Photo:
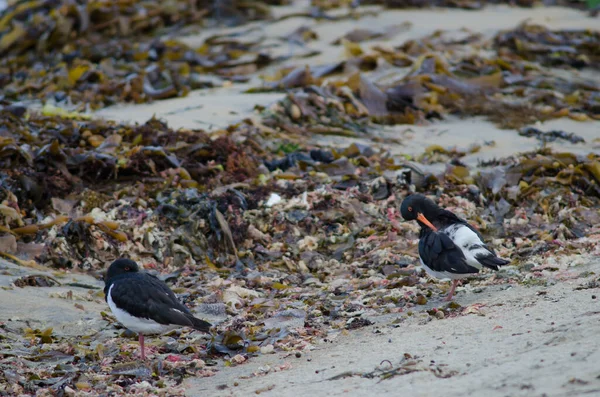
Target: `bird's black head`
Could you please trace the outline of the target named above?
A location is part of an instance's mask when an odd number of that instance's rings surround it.
[[[116,276],[127,273],[132,273],[139,272],[139,268],[136,262],[130,259],[123,258],[119,258],[112,263],[109,268],[106,274],[105,279],[107,281]]]
[[[408,221],[411,220],[417,220],[422,224],[421,226],[425,225],[429,227],[433,230],[438,230],[431,224],[430,220],[436,219],[442,210],[439,206],[430,199],[421,194],[411,194],[403,200],[400,211],[403,218]]]

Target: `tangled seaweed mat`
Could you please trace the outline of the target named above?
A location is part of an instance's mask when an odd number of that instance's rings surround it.
[[[216,355],[225,355],[225,366],[240,365],[253,355],[280,350],[300,351],[311,348],[314,340],[370,324],[367,314],[410,312],[416,307],[439,300],[445,285],[431,283],[416,266],[417,225],[398,222],[398,204],[410,190],[435,195],[441,204],[473,222],[502,256],[512,259],[514,266],[467,281],[477,289],[497,283],[547,284],[549,274],[564,277],[562,260],[572,254],[599,254],[600,158],[596,155],[583,156],[540,150],[482,164],[477,172],[461,163],[462,151],[432,145],[418,158],[420,162],[449,164],[444,172],[435,175],[422,173],[415,164],[359,144],[337,151],[307,147],[300,138],[319,133],[357,135],[369,130],[372,121],[390,122],[388,113],[399,114],[397,120],[413,122],[460,111],[451,102],[472,94],[478,104],[499,96],[511,106],[510,95],[522,95],[526,102],[538,97],[535,120],[546,114],[592,118],[596,116],[597,86],[547,75],[524,60],[544,62],[539,56],[504,43],[495,62],[479,56],[467,61],[440,35],[405,44],[401,50],[372,50],[392,64],[413,69],[397,83],[380,88],[361,75],[348,76],[340,83],[322,85],[321,77],[344,70],[338,65],[294,73],[311,77],[288,85],[301,88],[265,113],[262,122],[246,121],[210,135],[201,130],[173,130],[155,118],[137,126],[88,119],[76,113],[58,114],[48,107],[42,115],[10,103],[20,95],[54,93],[56,87],[46,82],[12,86],[16,96],[3,99],[0,112],[0,249],[8,259],[17,251],[53,270],[54,280],[67,271],[85,270],[98,276],[111,259],[126,254],[161,275],[194,311],[218,318],[219,336],[199,340],[187,332],[156,339],[150,349],[157,360],[147,367],[132,360],[138,345],[130,342],[128,332],[115,339],[115,318],[104,312],[105,330],[97,335],[67,338],[51,329],[13,329],[8,322],[0,324],[1,393],[125,393],[142,392],[172,395],[185,392],[177,386],[185,376],[211,376]],[[69,76],[68,65],[75,65],[74,86],[65,85],[64,96],[84,91],[82,102],[105,104],[108,97],[101,88],[95,57],[80,63],[57,53],[58,76]],[[150,88],[163,88],[164,75],[151,65],[174,48],[144,41],[140,43],[141,62],[133,66],[155,77]],[[20,277],[12,288],[58,288],[50,278]],[[363,70],[373,70],[372,59],[359,47],[340,41]],[[455,305],[428,313],[439,320],[472,310]],[[120,92],[128,93],[123,75],[109,73]],[[550,95],[544,87],[563,87],[570,94]],[[9,59],[31,63],[33,51]],[[446,46],[450,52],[431,56],[430,49]],[[178,56],[191,50],[173,42]],[[144,101],[138,74],[135,93]],[[84,297],[102,303],[101,293]],[[113,52],[110,42],[98,50]],[[57,299],[77,299],[67,293]],[[476,35],[465,42],[478,43]]]
[[[389,124],[414,124],[442,118],[449,113],[463,117],[483,115],[503,128],[519,128],[532,123],[566,116],[579,121],[600,120],[600,85],[596,82],[578,77],[569,68],[572,77],[568,78],[545,68],[545,66],[584,67],[597,69],[599,65],[597,57],[600,43],[598,32],[582,31],[550,31],[543,27],[524,23],[513,30],[499,33],[491,42],[481,35],[467,32],[459,38],[447,37],[447,32],[440,31],[419,40],[411,40],[396,48],[376,46],[365,52],[357,42],[342,40],[346,48],[347,60],[327,65],[282,70],[262,87],[253,88],[249,92],[285,90],[289,94],[280,104],[265,110],[264,117],[267,125],[291,132],[305,131],[350,136],[358,136],[374,122]],[[374,83],[368,75],[391,66],[397,67],[396,77],[386,72],[386,82],[381,84]],[[346,76],[335,77],[342,71],[346,71]]]
[[[4,99],[13,100],[42,99],[87,104],[96,108],[124,101],[140,103],[153,100],[186,95],[190,90],[212,86],[212,82],[202,76],[207,73],[216,73],[243,80],[245,75],[273,61],[267,54],[258,49],[259,43],[247,43],[227,37],[210,37],[201,48],[190,48],[179,41],[160,38],[160,34],[168,33],[167,28],[181,30],[185,25],[205,23],[208,17],[228,18],[233,15],[239,23],[247,19],[263,19],[270,16],[270,8],[263,2],[229,2],[225,10],[221,2],[159,1],[115,1],[89,2],[20,0],[0,13],[0,83]]]
[[[189,91],[214,86],[215,79],[208,78],[208,74],[233,82],[248,81],[250,76],[264,67],[292,57],[274,55],[265,37],[250,42],[235,35],[217,35],[206,39],[202,45],[193,48],[173,38],[171,32],[183,34],[185,30],[207,25],[211,18],[232,18],[238,24],[245,20],[262,19],[273,21],[269,5],[287,3],[283,1],[255,2],[214,2],[200,3],[184,1],[156,2],[151,1],[101,2],[42,1],[20,0],[0,13],[0,86],[3,92],[1,99],[11,102],[37,100],[45,102],[72,103],[96,109],[122,102],[139,103],[187,95]],[[377,48],[366,54],[350,36],[342,39],[352,57],[348,63],[363,70],[374,70],[380,58],[394,66],[412,66],[422,73],[410,74],[399,84],[384,88],[387,93],[362,91],[362,95],[371,95],[369,110],[374,117],[396,122],[415,122],[447,112],[465,114],[503,114],[493,109],[510,110],[513,114],[526,103],[526,110],[520,112],[527,121],[568,115],[577,119],[598,116],[598,99],[589,94],[598,87],[584,82],[559,81],[539,74],[529,63],[512,61],[511,54],[546,65],[569,65],[575,67],[598,67],[598,32],[549,32],[540,27],[526,26],[499,35],[496,40],[499,59],[463,59],[461,64],[440,58],[435,67],[425,61],[426,70],[420,67],[421,57],[435,51],[446,51],[447,42],[410,42],[398,49]],[[341,68],[325,66],[318,73],[314,70],[297,81],[301,71],[281,82],[281,87],[304,86]],[[436,6],[478,8],[485,2],[452,2],[434,2]],[[330,19],[322,10],[300,14],[307,17]],[[406,2],[409,7],[429,6],[431,2]],[[500,88],[505,98],[500,101],[490,99]],[[382,2],[387,7],[401,6],[404,2]],[[549,86],[563,95],[552,95],[547,92]],[[510,95],[515,95],[522,100],[506,102]],[[476,44],[471,37],[462,45],[469,46]],[[394,32],[373,33],[384,36]],[[348,17],[361,15],[353,12]]]
[[[0,351],[2,370],[13,382],[10,393],[59,387],[100,392],[111,390],[127,392],[142,386],[154,391],[177,385],[185,375],[208,376],[213,371],[205,368],[215,355],[227,355],[227,365],[239,365],[252,355],[275,350],[308,350],[314,338],[368,325],[367,312],[397,313],[437,299],[444,291],[415,268],[417,225],[398,222],[397,207],[409,190],[438,195],[440,204],[472,221],[502,256],[510,258],[515,266],[502,274],[486,274],[468,283],[479,286],[516,280],[537,285],[547,282],[542,272],[558,268],[552,263],[563,255],[598,252],[600,158],[596,155],[580,156],[543,150],[486,163],[478,173],[460,163],[461,152],[437,148],[424,154],[429,162],[440,161],[450,164],[440,175],[424,175],[403,158],[395,158],[366,146],[352,145],[341,152],[287,144],[269,128],[247,122],[216,133],[216,139],[201,131],[173,130],[156,119],[134,126],[103,121],[40,115],[11,105],[0,111],[2,133],[0,166],[6,171],[0,182],[0,215],[2,239],[58,273],[71,269],[84,269],[98,275],[115,256],[128,255],[164,275],[184,301],[197,312],[219,317],[219,335],[206,342],[208,356],[185,335],[176,342],[167,337],[156,341],[157,368],[130,367],[129,359],[137,347],[126,339],[72,340],[43,329],[19,331],[0,327],[11,349]],[[444,318],[462,311],[455,306],[445,311]],[[109,329],[115,321],[107,314],[103,315]],[[35,288],[33,280],[27,278],[23,288]]]

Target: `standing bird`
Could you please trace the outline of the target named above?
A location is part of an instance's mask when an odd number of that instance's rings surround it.
[[[129,259],[121,258],[116,260],[110,265],[105,278],[105,299],[116,318],[121,324],[130,330],[138,333],[142,360],[145,360],[144,341],[144,334],[159,334],[183,326],[190,327],[203,332],[208,332],[212,325],[193,316],[187,307],[183,305],[165,283],[154,276],[144,272],[140,272],[137,263]]]
[[[493,250],[485,244],[480,233],[465,221],[449,211],[442,209],[430,199],[420,194],[412,194],[404,199],[401,206],[401,215],[406,220],[417,220],[421,228],[419,238],[419,254],[421,262],[428,273],[437,278],[449,278],[453,280],[451,289],[446,299],[447,301],[451,300],[459,280],[473,273],[478,273],[484,266],[497,271],[499,266],[507,265],[510,261],[497,257]]]

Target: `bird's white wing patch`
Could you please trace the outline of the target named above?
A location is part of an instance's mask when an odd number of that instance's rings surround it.
[[[474,231],[465,225],[455,224],[444,229],[443,232],[447,234],[453,242],[463,253],[466,259],[467,264],[476,268],[481,269],[482,267],[481,263],[475,258],[478,256],[487,256],[492,254],[486,247],[485,244]]]
[[[447,234],[453,242],[453,243],[461,248],[468,248],[469,246],[480,245],[484,245],[483,241],[479,238],[477,234],[468,227],[460,224],[456,224],[448,227],[442,231]]]

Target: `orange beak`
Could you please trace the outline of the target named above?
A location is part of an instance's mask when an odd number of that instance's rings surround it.
[[[435,232],[436,232],[439,230],[428,220],[427,219],[422,213],[418,213],[417,220],[424,224],[430,228]]]

